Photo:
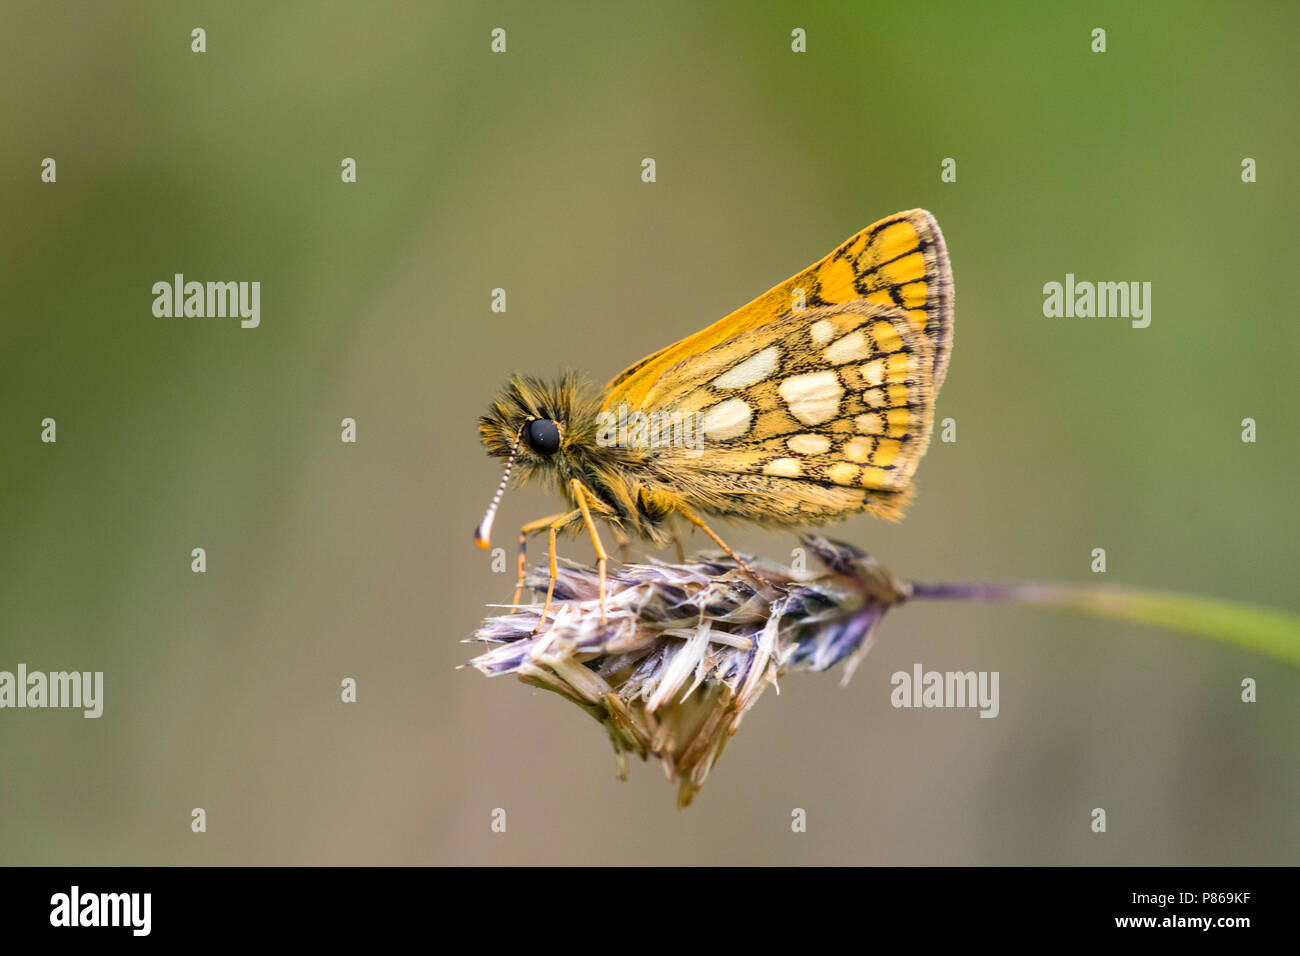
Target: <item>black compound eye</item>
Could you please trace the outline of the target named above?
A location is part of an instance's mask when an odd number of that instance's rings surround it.
[[[531,449],[539,454],[548,455],[554,454],[560,448],[560,436],[558,428],[555,422],[549,419],[535,419],[526,425],[524,434],[526,442]]]

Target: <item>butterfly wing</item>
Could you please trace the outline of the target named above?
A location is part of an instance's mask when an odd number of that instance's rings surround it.
[[[736,338],[743,333],[777,320],[799,306],[814,308],[864,299],[867,303],[904,310],[914,330],[929,342],[933,356],[932,387],[936,392],[946,374],[953,333],[953,295],[951,271],[943,235],[929,212],[917,209],[895,214],[870,225],[842,244],[828,256],[728,316],[701,331],[655,353],[625,370],[608,384],[603,408],[609,410],[623,404],[630,408],[657,406],[656,390],[676,378],[665,375],[680,362]]]
[[[684,423],[682,434],[691,441],[663,441],[655,454],[656,466],[688,505],[708,512],[784,524],[816,523],[862,510],[897,519],[911,492],[911,478],[928,444],[933,418],[935,353],[928,337],[915,329],[907,312],[858,299],[783,316],[681,361],[658,382],[649,411],[665,422]]]
[[[946,372],[953,334],[953,295],[950,265],[940,228],[928,212],[914,209],[883,219],[853,236],[825,258],[706,329],[665,348],[621,373],[607,388],[603,411],[643,411],[673,421],[696,441],[661,444],[654,459],[662,498],[714,514],[785,524],[817,523],[864,510],[896,520],[911,494],[911,478],[929,442],[935,399]]]

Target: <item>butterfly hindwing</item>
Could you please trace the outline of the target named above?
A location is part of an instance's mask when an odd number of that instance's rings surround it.
[[[690,423],[697,445],[662,446],[656,458],[685,484],[709,495],[707,510],[725,514],[727,496],[744,496],[734,503],[738,512],[761,511],[772,521],[822,520],[866,509],[894,518],[909,492],[912,474],[928,443],[933,413],[933,350],[928,339],[914,329],[906,312],[857,300],[786,315],[676,364],[655,391],[654,413]]]

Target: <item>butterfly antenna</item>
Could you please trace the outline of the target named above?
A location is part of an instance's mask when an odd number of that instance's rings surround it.
[[[513,445],[501,480],[489,506],[474,532],[474,541],[479,548],[486,549],[490,546],[490,538],[492,525],[499,505],[507,485],[512,470],[523,433],[525,427],[521,426]]]

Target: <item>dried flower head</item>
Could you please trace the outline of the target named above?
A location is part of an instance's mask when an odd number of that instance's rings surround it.
[[[812,573],[746,558],[773,586],[762,587],[725,555],[701,554],[689,563],[627,565],[608,579],[606,616],[600,618],[597,571],[569,563],[561,567],[546,622],[538,603],[487,619],[471,639],[494,645],[470,663],[486,675],[515,674],[524,682],[556,692],[582,707],[605,726],[616,752],[620,777],[627,777],[627,753],[659,758],[670,781],[679,782],[679,807],[689,805],[727,741],[763,690],[789,670],[823,671],[845,660],[845,683],[872,642],[875,627],[889,608],[910,596],[910,588],[853,546],[810,535],[801,539],[826,570]],[[528,574],[527,585],[539,594],[545,594],[550,572],[540,567]]]

